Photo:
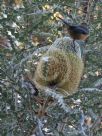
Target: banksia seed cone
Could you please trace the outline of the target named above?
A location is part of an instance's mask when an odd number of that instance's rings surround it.
[[[77,91],[83,71],[83,63],[81,57],[81,53],[79,45],[75,42],[75,50],[77,51],[74,51],[72,47],[73,45],[73,41],[72,39],[68,37],[63,37],[65,38],[60,38],[56,40],[46,53],[40,60],[37,66],[37,68],[35,72],[35,76],[33,80],[38,88],[42,90],[45,88],[43,87],[56,86],[61,93],[66,95],[66,94],[70,95]]]

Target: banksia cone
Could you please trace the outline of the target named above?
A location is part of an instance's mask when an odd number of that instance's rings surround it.
[[[77,91],[78,86],[80,82],[81,77],[83,72],[83,63],[81,57],[81,53],[79,45],[75,42],[75,50],[73,50],[73,41],[72,39],[68,37],[63,37],[65,38],[60,38],[56,40],[46,53],[40,60],[37,66],[37,68],[35,72],[35,75],[33,81],[35,82],[36,86],[42,90],[46,87],[55,86],[57,87],[60,92],[66,95],[66,94],[70,95]]]

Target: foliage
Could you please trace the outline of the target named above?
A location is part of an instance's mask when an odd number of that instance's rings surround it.
[[[2,46],[0,40],[0,132],[1,136],[45,136],[95,136],[102,136],[102,56],[102,52],[101,23],[102,22],[101,17],[101,0],[79,0],[81,1],[64,0],[63,2],[60,0],[24,0],[26,1],[18,0],[0,0],[0,35],[10,40],[6,41],[7,45]],[[61,15],[71,22],[76,23],[82,23],[83,21],[88,23],[90,30],[90,35],[88,43],[86,47],[85,56],[85,68],[79,91],[75,94],[64,99],[61,95],[56,93],[53,89],[45,90],[45,94],[44,92],[39,93],[39,96],[43,98],[45,104],[43,108],[47,111],[47,115],[38,116],[38,112],[41,106],[38,102],[33,94],[33,89],[28,86],[25,80],[26,72],[30,72],[33,74],[36,67],[37,62],[42,54],[46,51],[53,42],[58,37],[64,36],[65,34],[63,27],[61,23],[56,17],[57,13]],[[53,96],[54,102],[48,103],[49,96]]]

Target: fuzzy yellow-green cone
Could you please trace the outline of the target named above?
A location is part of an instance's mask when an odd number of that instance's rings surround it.
[[[67,95],[67,94],[70,95],[77,91],[78,86],[80,82],[81,77],[83,72],[83,63],[81,57],[81,53],[79,45],[76,42],[75,44],[76,48],[76,52],[74,51],[72,47],[73,41],[72,39],[68,37],[63,37],[65,38],[60,38],[56,40],[46,53],[40,60],[37,66],[37,68],[35,72],[35,76],[34,79],[33,79],[36,84],[38,88],[43,89],[45,88],[43,87],[48,87],[52,85],[52,86],[56,86],[61,93]]]

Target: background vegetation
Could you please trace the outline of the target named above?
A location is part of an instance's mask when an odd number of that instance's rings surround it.
[[[102,0],[0,0],[0,132],[0,136],[96,136],[102,136],[102,22],[102,9]],[[36,67],[37,62],[42,54],[46,51],[56,38],[66,35],[65,31],[62,24],[56,17],[56,15],[61,15],[71,22],[75,24],[87,22],[90,30],[90,36],[84,53],[85,55],[84,61],[85,65],[85,69],[80,86],[79,91],[75,94],[63,100],[62,96],[55,93],[50,90],[39,94],[45,102],[45,109],[47,106],[47,111],[46,116],[39,116],[37,111],[41,108],[39,104],[33,95],[34,88],[30,87],[25,80],[26,72],[30,72],[33,74]],[[52,104],[47,104],[47,99],[50,94],[55,100]],[[4,44],[2,44],[1,36],[6,38]]]

